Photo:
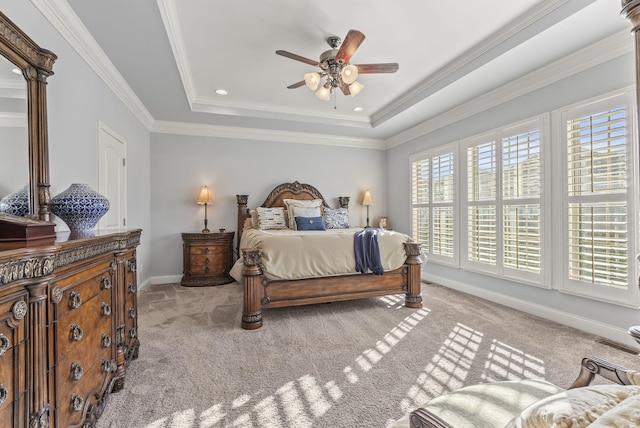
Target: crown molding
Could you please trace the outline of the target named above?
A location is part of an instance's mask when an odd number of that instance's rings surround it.
[[[242,128],[217,125],[164,121],[156,121],[151,128],[151,132],[156,133],[184,135],[248,140],[253,141],[280,142],[298,144],[308,144],[334,146],[368,149],[386,150],[386,140],[379,139],[348,137],[324,134],[313,134],[301,132],[278,131],[266,129]]]
[[[168,39],[185,92],[188,101],[192,108],[196,97],[195,85],[192,78],[192,74],[186,52],[187,52],[182,34],[177,12],[174,1],[170,0],[157,0],[158,6]]]
[[[308,112],[302,109],[288,108],[274,108],[274,106],[255,103],[237,102],[199,97],[191,103],[192,111],[204,113],[225,114],[234,114],[240,116],[259,118],[266,118],[278,120],[323,124],[346,126],[348,127],[371,128],[371,123],[368,117],[351,117],[336,113],[331,110],[327,113]]]
[[[511,22],[491,36],[485,39],[468,50],[464,54],[459,56],[407,92],[372,115],[372,123],[375,127],[391,119],[446,86],[452,81],[456,80],[460,73],[464,73],[464,69],[476,62],[481,62],[481,64],[475,64],[476,67],[487,62],[492,59],[483,61],[481,57],[489,55],[491,51],[496,49],[502,44],[515,37],[529,27],[567,3],[570,0],[554,0],[540,3],[519,18]]]
[[[119,72],[69,5],[65,0],[31,0],[34,6],[38,8],[43,15],[87,64],[125,105],[141,123],[149,130],[154,120],[149,112]]]
[[[635,47],[633,38],[629,31],[621,31],[602,40],[524,76],[515,80],[459,106],[397,134],[387,140],[387,148],[391,148],[410,141],[457,122],[488,109],[509,101],[605,62],[634,51]]]
[[[22,127],[26,128],[28,124],[27,117],[27,113],[4,112],[0,112],[0,127]]]

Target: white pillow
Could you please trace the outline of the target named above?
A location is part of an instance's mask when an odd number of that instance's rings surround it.
[[[283,201],[286,206],[288,212],[290,213],[288,221],[288,227],[293,230],[297,230],[296,229],[295,215],[293,209],[294,207],[311,208],[320,208],[322,205],[322,199],[305,200],[291,199],[283,199]]]

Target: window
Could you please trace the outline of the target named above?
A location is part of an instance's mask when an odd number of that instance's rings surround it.
[[[423,251],[432,259],[448,264],[456,264],[458,258],[456,253],[455,236],[455,206],[456,192],[455,154],[451,145],[435,151],[417,155],[411,164],[412,184],[412,227],[414,239],[422,244]]]
[[[514,276],[519,279],[540,283],[542,279],[542,241],[541,237],[542,211],[542,187],[541,162],[543,117],[505,129],[498,130],[461,142],[466,151],[466,202],[466,258],[463,263],[467,269],[504,276]]]
[[[635,122],[634,88],[611,94],[499,129],[448,144],[411,157],[412,191],[412,232],[430,258],[428,262],[460,266],[464,269],[623,305],[637,306],[640,302],[636,254],[638,250],[638,182],[638,149],[634,135]]]
[[[633,103],[629,94],[622,94],[599,101],[569,108],[560,113],[563,135],[564,159],[563,166],[565,179],[563,213],[565,223],[563,284],[566,290],[607,300],[620,301],[629,301],[635,291],[635,262],[634,258],[636,237],[635,194],[634,166],[636,159],[632,135]]]

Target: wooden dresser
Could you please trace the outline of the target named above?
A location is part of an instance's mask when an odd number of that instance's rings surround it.
[[[68,233],[59,235],[52,244],[0,251],[0,420],[4,426],[41,428],[50,427],[59,428],[93,426],[103,410],[109,394],[122,389],[128,364],[138,355],[136,249],[140,242],[140,229],[113,233],[106,233],[86,238],[70,239]]]
[[[191,233],[182,233],[183,245],[183,275],[181,283],[184,286],[202,286],[219,285],[235,281],[229,274],[233,263],[233,241],[235,232],[231,232]]]

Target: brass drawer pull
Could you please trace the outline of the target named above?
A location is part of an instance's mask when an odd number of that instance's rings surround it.
[[[83,375],[83,370],[82,366],[78,363],[74,361],[71,365],[71,375],[72,379],[77,381],[81,379]]]
[[[136,312],[137,311],[133,308],[129,308],[129,314],[130,318],[135,319],[137,315]]]
[[[103,290],[107,290],[111,288],[112,286],[111,280],[105,276],[102,276],[101,280],[102,282],[102,288]]]
[[[0,384],[0,406],[5,402],[8,397],[8,392],[6,388],[3,384]]]
[[[209,249],[207,246],[204,250],[204,253],[207,254],[208,254],[210,250]]]
[[[77,292],[73,291],[70,294],[69,301],[69,305],[72,309],[76,309],[80,307],[82,303],[82,298]]]
[[[136,285],[133,283],[129,283],[128,285],[129,291],[130,293],[135,294],[136,292]]]
[[[210,271],[209,267],[206,267],[205,269],[205,273],[207,273],[207,275]]]
[[[104,332],[101,337],[101,343],[103,348],[108,348],[110,347],[112,342],[111,338],[108,334],[104,334]]]
[[[72,340],[76,341],[80,341],[82,339],[83,335],[83,331],[81,327],[77,325],[73,324],[72,324],[70,328],[70,331]]]
[[[104,359],[102,361],[102,371],[105,373],[109,373],[114,372],[117,368],[117,366],[114,360],[110,360]]]
[[[0,333],[0,356],[4,354],[7,351],[10,346],[10,340],[2,333]]]
[[[206,263],[204,264],[209,264],[210,262],[210,261],[207,257],[204,262]]]
[[[135,338],[137,337],[137,332],[135,327],[131,327],[133,328],[130,328],[129,333],[130,338],[134,339]]]
[[[112,309],[110,305],[105,302],[102,302],[101,308],[101,312],[103,316],[110,316],[112,312]]]
[[[84,401],[83,398],[76,394],[72,394],[71,398],[70,399],[71,406],[71,410],[75,412],[78,412],[82,410]]]

